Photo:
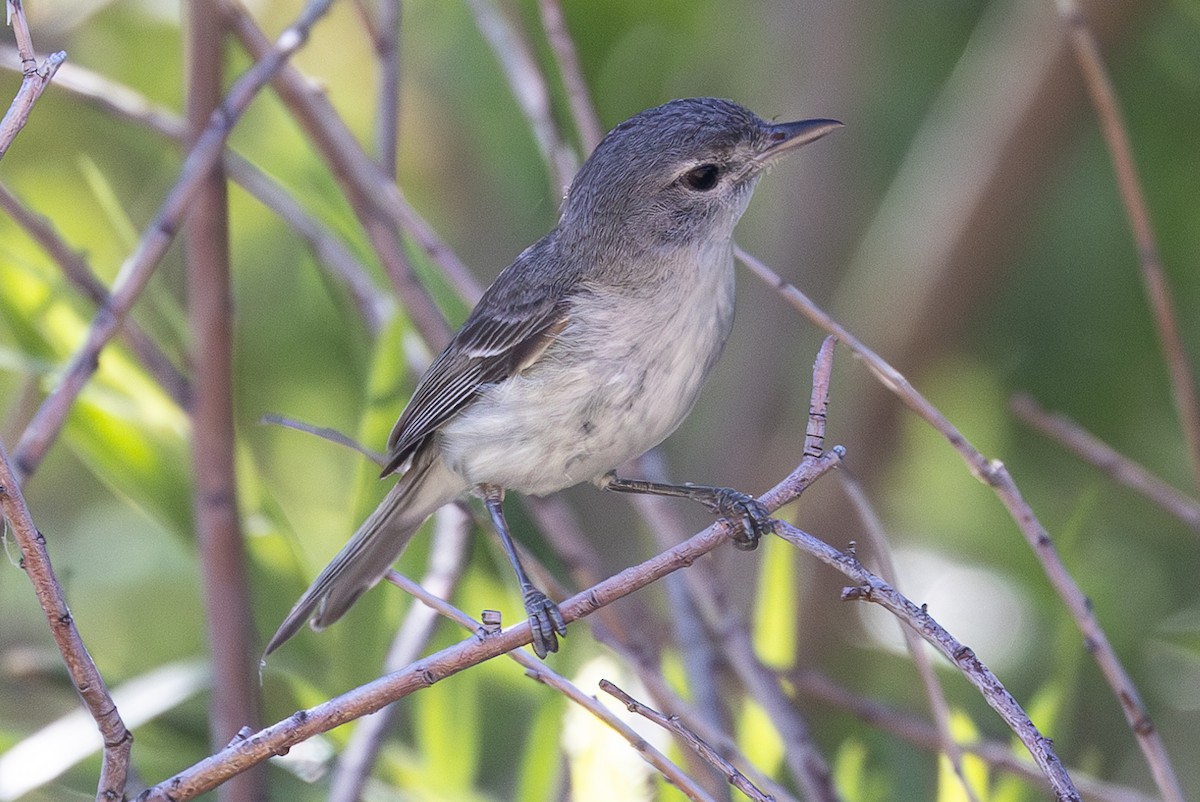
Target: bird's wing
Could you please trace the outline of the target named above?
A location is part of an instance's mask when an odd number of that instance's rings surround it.
[[[568,323],[567,287],[572,283],[560,274],[548,282],[533,281],[519,273],[535,255],[531,249],[506,270],[489,289],[448,346],[429,367],[389,437],[387,462],[382,473],[386,475],[398,469],[438,428],[470,402],[485,385],[500,381],[521,372],[533,364]]]

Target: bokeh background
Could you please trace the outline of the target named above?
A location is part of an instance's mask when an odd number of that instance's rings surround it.
[[[1190,794],[1200,795],[1200,542],[1195,531],[1021,424],[1008,405],[1020,393],[1065,414],[1187,493],[1197,494],[1108,154],[1051,0],[807,2],[564,0],[563,12],[604,127],[675,96],[723,95],[772,118],[835,117],[848,126],[778,167],[762,182],[737,238],[897,367],[989,456],[1004,461],[1046,526],[1140,689]],[[255,626],[263,639],[383,492],[372,466],[352,451],[259,421],[272,412],[333,428],[380,448],[414,381],[400,355],[417,347],[403,310],[375,337],[302,240],[240,188],[230,188],[240,506],[248,540]],[[191,512],[188,419],[120,347],[110,348],[60,440],[25,489],[84,638],[110,685],[157,680],[141,696],[156,712],[136,729],[135,767],[151,784],[208,755],[206,640]],[[847,467],[864,480],[892,540],[903,589],[977,652],[1035,717],[1069,767],[1151,794],[1149,774],[1118,706],[1039,566],[993,494],[971,477],[954,451],[840,350],[832,388],[829,440],[848,447]],[[560,195],[467,1],[411,0],[402,4],[399,185],[483,283],[554,224]],[[560,758],[567,702],[498,660],[405,700],[370,789],[372,799],[523,799],[590,798],[575,757]],[[1120,97],[1187,349],[1195,366],[1200,342],[1200,6],[1191,0],[1086,4]],[[183,157],[173,142],[50,87],[0,167],[0,182],[41,215],[110,283],[176,177]],[[762,492],[800,460],[812,360],[823,334],[747,273],[741,274],[738,323],[726,354],[694,413],[663,450],[672,477]],[[753,620],[764,659],[782,671],[830,676],[859,695],[926,717],[926,702],[892,620],[839,600],[840,576],[773,543],[751,557],[728,548],[716,557],[734,600]],[[82,336],[94,311],[22,229],[0,214],[0,435],[9,449]],[[183,48],[175,2],[31,2],[33,40],[172,109],[183,108]],[[0,574],[0,786],[17,770],[4,755],[78,705],[11,541]],[[302,635],[269,662],[263,685],[267,723],[374,677],[407,600],[381,587],[329,632]],[[936,756],[798,691],[796,699],[847,800],[958,798],[938,776]],[[350,245],[386,295],[389,286],[337,185],[278,99],[266,90],[234,129],[229,146],[264,169]],[[376,114],[374,57],[355,5],[339,2],[295,59],[369,148]],[[656,550],[628,501],[583,487],[565,494],[614,571]],[[188,349],[181,251],[173,248],[133,316],[181,366]],[[516,622],[521,604],[496,543],[480,535],[455,603],[470,612],[493,606]],[[835,546],[863,539],[861,524],[830,477],[789,514]],[[754,704],[731,695],[727,708],[745,750],[785,781],[778,740]],[[1005,740],[1009,734],[968,684],[943,665],[945,692],[968,732]],[[93,754],[25,800],[92,796],[98,761]],[[584,675],[604,653],[576,623],[553,667],[570,676]],[[533,0],[513,0],[498,7],[547,65],[552,63]],[[325,786],[272,767],[273,799],[322,799]],[[263,28],[275,34],[300,11],[298,2],[250,3]],[[1045,792],[994,774],[985,799],[1041,799]],[[551,549],[513,512],[525,541],[563,577]],[[402,571],[419,576],[429,547],[424,537],[400,561]],[[456,324],[468,308],[434,279],[441,306]],[[658,587],[639,593],[639,604],[665,618],[670,612]],[[345,727],[319,740],[317,764],[346,742]],[[555,83],[554,114],[575,142],[562,90]],[[0,96],[11,98],[20,80],[7,61]],[[229,75],[247,67],[246,54],[229,44]],[[443,623],[430,649],[463,637]],[[646,798],[679,798],[673,789],[649,783]],[[707,522],[702,510],[679,510],[697,530]]]

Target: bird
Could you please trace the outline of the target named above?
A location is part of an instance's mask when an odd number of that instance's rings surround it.
[[[556,227],[521,253],[493,282],[444,350],[431,362],[390,435],[381,477],[399,476],[390,491],[292,608],[266,647],[264,658],[298,632],[306,621],[318,631],[339,619],[363,593],[382,578],[423,521],[442,506],[470,493],[480,497],[515,570],[530,623],[533,651],[544,660],[567,629],[557,605],[530,580],[520,562],[502,509],[505,491],[540,497],[589,480],[607,491],[686,497],[736,524],[735,546],[752,550],[772,524],[768,511],[752,496],[730,488],[659,483],[617,476],[616,468],[657,446],[684,421],[723,348],[733,325],[735,295],[733,233],[761,176],[780,158],[842,126],[832,119],[768,122],[735,101],[685,97],[642,111],[611,129],[585,161],[567,190]]]

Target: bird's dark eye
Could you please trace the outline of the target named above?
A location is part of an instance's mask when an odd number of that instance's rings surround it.
[[[720,168],[714,164],[702,164],[688,171],[683,177],[683,181],[689,188],[699,191],[709,191],[717,185],[720,172]]]

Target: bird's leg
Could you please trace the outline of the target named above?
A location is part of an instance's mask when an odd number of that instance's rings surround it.
[[[735,523],[740,523],[740,531],[732,537],[734,546],[742,550],[756,549],[763,534],[773,531],[774,523],[767,509],[752,496],[732,488],[705,486],[689,484],[678,485],[633,479],[623,479],[610,472],[600,483],[601,488],[618,492],[655,495],[684,498],[699,502],[715,514]]]
[[[517,576],[522,591],[525,609],[529,617],[533,637],[532,644],[538,658],[545,659],[548,654],[559,650],[556,634],[566,636],[566,623],[557,605],[543,592],[535,587],[526,573],[520,561],[503,512],[503,489],[493,485],[481,485],[477,490],[489,513],[493,524]]]

